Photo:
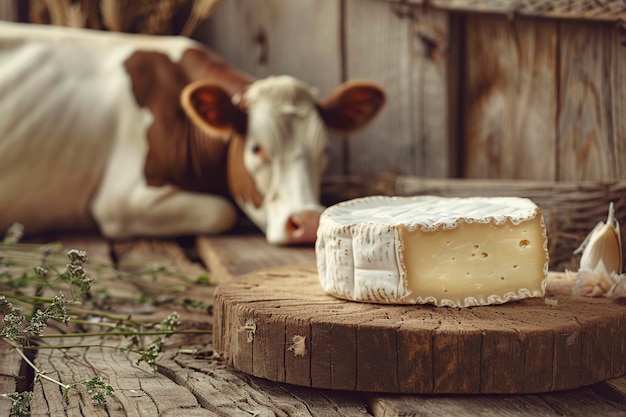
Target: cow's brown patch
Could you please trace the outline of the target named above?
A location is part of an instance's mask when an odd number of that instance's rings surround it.
[[[154,186],[171,184],[190,191],[205,192],[223,195],[228,195],[226,176],[226,166],[227,144],[223,141],[201,133],[188,119],[179,105],[179,97],[182,90],[188,82],[186,75],[179,65],[172,62],[168,57],[161,53],[138,51],[125,62],[131,80],[133,93],[139,106],[149,109],[153,115],[153,122],[149,128],[147,134],[149,149],[144,168],[144,174],[148,184]]]
[[[231,96],[242,93],[248,85],[254,81],[254,78],[229,66],[227,62],[218,55],[205,48],[191,48],[183,53],[180,63],[180,68],[189,82],[203,80],[213,82],[221,86]]]
[[[234,136],[230,142],[230,147],[228,155],[228,183],[231,194],[237,200],[253,204],[256,208],[260,207],[263,201],[263,196],[257,189],[253,179],[244,166],[244,156],[245,142],[243,138],[239,136]]]
[[[133,94],[139,106],[151,108],[156,104],[160,98],[165,98],[178,97],[183,87],[186,83],[186,77],[184,72],[163,53],[148,51],[136,51],[125,63],[125,68],[130,77]],[[169,114],[173,113],[173,108],[168,111]]]
[[[130,57],[125,64],[131,80],[133,93],[139,106],[148,108],[153,115],[153,122],[147,133],[149,149],[144,168],[144,174],[148,184],[154,186],[169,184],[191,191],[233,196],[244,201],[252,202],[257,208],[261,205],[263,198],[243,164],[244,137],[240,134],[233,133],[230,141],[225,141],[217,136],[202,131],[187,117],[180,104],[180,95],[185,86],[199,80],[206,80],[222,86],[229,95],[240,93],[251,83],[252,78],[231,68],[218,56],[205,49],[190,49],[184,53],[180,63],[174,63],[163,53],[138,51]]]

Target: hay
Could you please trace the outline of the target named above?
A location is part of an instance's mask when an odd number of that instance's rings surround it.
[[[33,23],[107,30],[111,31],[140,33],[154,35],[171,35],[178,34],[190,36],[199,24],[213,13],[220,0],[30,0],[29,7],[29,20]],[[185,19],[181,29],[177,29],[174,23],[181,18]]]

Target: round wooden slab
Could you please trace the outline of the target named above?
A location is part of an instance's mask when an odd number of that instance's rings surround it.
[[[294,266],[273,268],[249,274],[218,286],[215,295],[214,348],[236,369],[269,380],[319,388],[400,393],[517,393],[546,392],[580,387],[626,374],[626,306],[604,299],[568,296],[570,282],[560,274],[550,274],[547,299],[531,299],[502,305],[460,309],[425,306],[394,306],[357,303],[336,299],[323,293],[314,264]]]

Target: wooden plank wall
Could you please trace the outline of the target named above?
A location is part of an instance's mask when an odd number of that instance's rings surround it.
[[[379,83],[386,89],[389,98],[387,107],[381,118],[374,126],[350,138],[348,173],[367,173],[374,169],[378,171],[389,170],[413,175],[443,177],[450,175],[449,145],[451,120],[448,109],[453,106],[448,101],[448,56],[444,50],[448,45],[449,21],[447,13],[430,9],[418,9],[380,1],[347,0],[344,14],[345,70],[347,79],[369,78]]]
[[[559,24],[561,46],[558,57],[560,61],[558,77],[560,86],[559,102],[562,108],[557,123],[559,169],[557,173],[559,180],[610,179],[618,177],[618,166],[624,164],[626,154],[616,152],[615,145],[625,146],[626,137],[615,135],[615,131],[623,131],[626,124],[626,114],[613,112],[613,105],[625,104],[624,85],[625,75],[623,65],[626,60],[626,47],[622,44],[614,25],[598,23],[587,23],[583,29],[574,23],[567,22]]]
[[[0,20],[4,20],[13,21],[17,20],[18,16],[17,4],[12,0],[0,0]]]
[[[556,170],[555,151],[556,132],[553,128],[557,115],[555,78],[554,74],[557,45],[555,28],[542,22],[534,21],[513,22],[503,19],[473,15],[467,17],[465,42],[466,62],[465,84],[466,88],[465,103],[465,176],[477,178],[501,178],[554,179]]]
[[[384,86],[389,98],[386,108],[371,126],[348,137],[332,135],[328,175],[363,174],[387,172],[413,176],[522,179],[569,181],[600,181],[626,178],[626,73],[626,26],[622,23],[519,17],[439,10],[421,5],[422,0],[387,1],[383,0],[225,0],[196,36],[217,50],[238,67],[258,77],[289,73],[314,86],[322,98],[344,80],[368,78]],[[0,0],[0,19],[16,20],[18,8],[13,0]]]
[[[388,105],[377,121],[367,129],[348,138],[335,138],[331,151],[332,161],[329,174],[359,174],[386,172],[422,176],[577,181],[594,181],[626,178],[626,72],[625,26],[616,23],[519,17],[438,10],[417,4],[419,0],[397,1],[369,0],[336,0],[291,2],[287,0],[230,0],[223,3],[211,20],[203,40],[250,73],[261,76],[276,72],[290,73],[318,87],[323,96],[343,79],[370,78],[384,86],[389,96]],[[259,46],[259,33],[264,43]]]
[[[626,179],[626,87],[623,81],[626,75],[626,48],[623,37],[623,28],[611,22],[591,22],[520,18],[510,19],[504,16],[471,14],[465,17],[465,63],[466,67],[463,134],[465,147],[464,176],[478,178],[505,178],[572,181]]]
[[[240,68],[258,77],[279,73],[291,74],[316,87],[322,97],[329,93],[343,80],[367,78],[384,86],[390,99],[380,117],[366,129],[347,138],[334,136],[332,140],[329,174],[360,174],[389,171],[410,175],[449,176],[452,169],[449,162],[451,129],[455,124],[446,108],[450,107],[448,91],[448,56],[444,50],[448,44],[449,21],[447,12],[430,10],[425,12],[415,7],[402,7],[398,4],[375,0],[300,0],[224,0],[199,37]]]

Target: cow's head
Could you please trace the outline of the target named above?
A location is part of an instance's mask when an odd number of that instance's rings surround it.
[[[181,101],[186,113],[197,126],[206,132],[230,141],[228,167],[229,187],[239,207],[264,232],[270,243],[289,243],[314,242],[320,214],[323,208],[320,204],[320,183],[327,161],[328,137],[326,127],[336,131],[349,132],[361,128],[374,118],[384,104],[385,94],[380,88],[368,82],[352,82],[343,84],[324,101],[318,102],[309,87],[288,75],[257,80],[249,86],[241,97],[231,97],[218,85],[201,81],[190,84],[182,92]]]

